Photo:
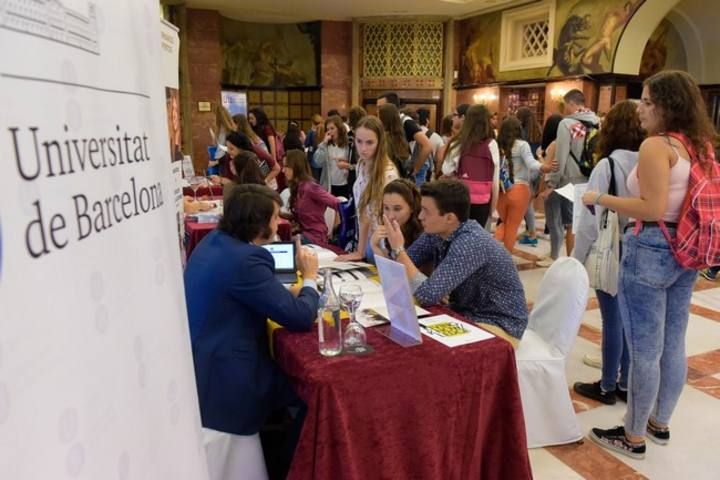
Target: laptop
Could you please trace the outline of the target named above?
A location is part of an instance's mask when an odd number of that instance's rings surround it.
[[[274,259],[275,267],[275,276],[282,284],[292,284],[297,282],[296,247],[294,242],[278,242],[264,245],[262,247],[270,252]]]

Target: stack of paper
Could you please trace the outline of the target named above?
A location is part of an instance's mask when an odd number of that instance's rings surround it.
[[[422,333],[431,338],[449,347],[455,347],[493,338],[494,335],[471,324],[453,318],[448,315],[439,315],[420,319],[419,321]]]

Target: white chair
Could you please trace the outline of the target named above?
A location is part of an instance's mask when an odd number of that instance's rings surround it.
[[[562,257],[554,262],[541,281],[536,301],[529,318],[529,324],[517,348],[516,356],[521,396],[525,420],[528,448],[533,448],[570,443],[580,440],[583,436],[580,430],[569,392],[565,371],[567,357],[574,343],[587,302],[589,287],[588,277],[584,266],[573,257]]]
[[[244,436],[231,434],[210,429],[203,428],[203,444],[206,452],[209,480],[268,480],[259,434]]]

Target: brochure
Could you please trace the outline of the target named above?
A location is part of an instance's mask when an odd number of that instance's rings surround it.
[[[419,319],[420,327],[423,334],[449,347],[456,347],[493,338],[494,335],[467,322],[462,321],[445,314]]]

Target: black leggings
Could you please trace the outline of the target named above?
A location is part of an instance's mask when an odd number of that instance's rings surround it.
[[[470,218],[475,220],[479,223],[481,227],[485,228],[486,223],[488,218],[490,214],[490,203],[485,204],[472,204],[470,208]]]

